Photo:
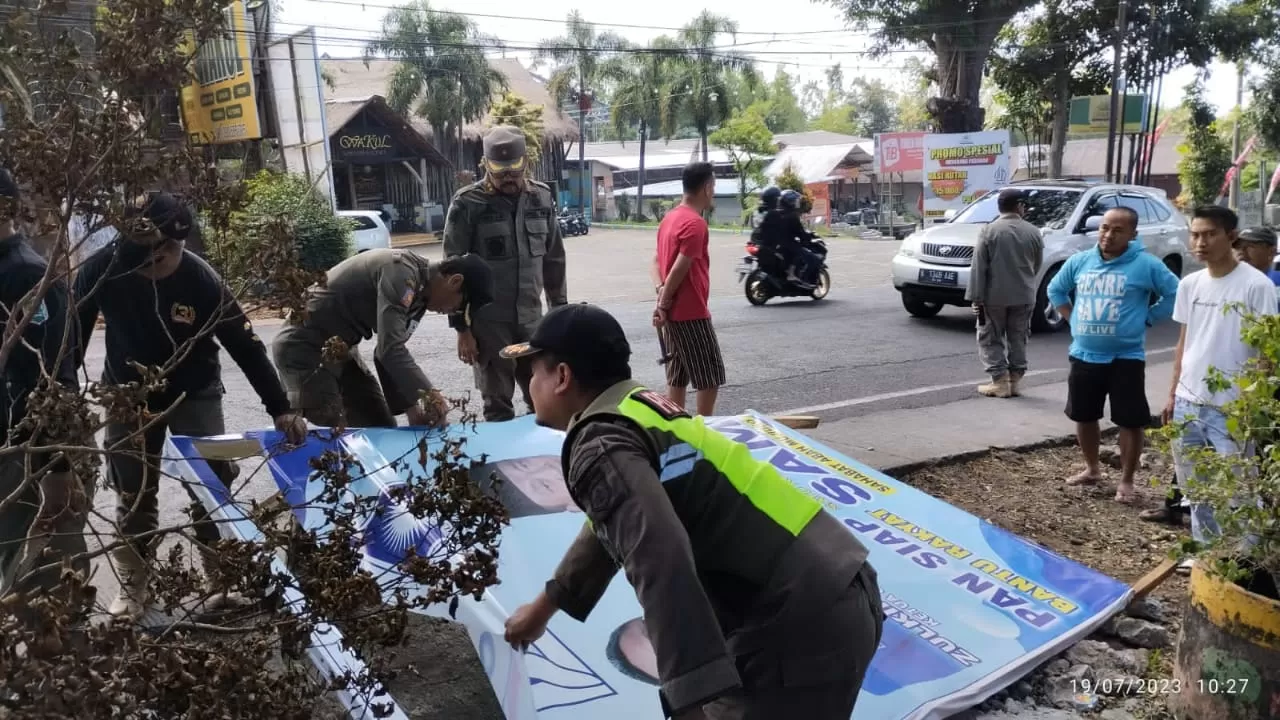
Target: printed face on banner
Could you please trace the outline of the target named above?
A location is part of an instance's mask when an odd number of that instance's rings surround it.
[[[512,518],[544,514],[568,512],[573,513],[581,512],[568,491],[563,475],[560,457],[547,455],[501,461],[478,466],[471,471],[473,480],[484,490],[494,494],[505,507]]]
[[[971,203],[1010,182],[1010,143],[1008,130],[955,134],[929,134],[924,136],[923,181],[923,199],[925,222],[929,223],[942,219],[948,210],[959,211]]]

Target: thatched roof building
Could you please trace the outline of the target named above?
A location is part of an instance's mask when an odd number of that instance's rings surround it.
[[[558,183],[562,175],[566,147],[579,139],[576,123],[560,111],[544,84],[516,59],[490,58],[488,63],[507,79],[509,90],[531,104],[543,107],[543,133],[542,156],[534,171],[534,177],[547,182]],[[397,63],[391,60],[370,60],[367,65],[363,60],[321,60],[322,71],[335,82],[333,87],[325,86],[326,108],[331,128],[337,126],[334,117],[340,117],[344,108],[355,106],[372,95],[386,95],[389,79]],[[476,171],[482,158],[481,136],[492,124],[491,118],[487,117],[464,125],[461,170]],[[456,163],[457,149],[451,138],[436,140],[425,119],[416,116],[409,119],[412,125],[441,150],[445,157]]]

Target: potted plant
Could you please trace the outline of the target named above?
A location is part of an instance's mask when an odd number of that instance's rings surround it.
[[[1174,682],[1179,686],[1168,696],[1171,707],[1179,716],[1194,720],[1260,720],[1280,715],[1280,562],[1280,316],[1245,318],[1243,338],[1257,355],[1233,378],[1212,369],[1207,383],[1214,393],[1235,386],[1236,396],[1221,407],[1231,439],[1243,451],[1233,455],[1220,454],[1212,448],[1181,448],[1181,456],[1194,470],[1184,490],[1192,503],[1210,508],[1219,532],[1209,534],[1203,543],[1187,542],[1182,549],[1195,557],[1188,596],[1175,651]],[[1173,422],[1158,432],[1165,447],[1171,448],[1184,431],[1184,423]]]

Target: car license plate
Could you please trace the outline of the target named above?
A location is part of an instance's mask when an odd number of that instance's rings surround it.
[[[920,269],[918,278],[921,283],[937,285],[948,285],[953,286],[958,285],[958,272],[932,269]]]

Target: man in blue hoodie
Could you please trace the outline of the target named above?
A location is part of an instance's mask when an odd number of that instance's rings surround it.
[[[1179,278],[1154,256],[1146,252],[1137,236],[1138,214],[1130,208],[1111,209],[1103,216],[1097,247],[1069,257],[1048,287],[1048,297],[1064,318],[1069,319],[1072,334],[1066,415],[1076,423],[1078,440],[1087,468],[1067,481],[1069,485],[1095,485],[1103,480],[1099,459],[1100,429],[1098,423],[1109,398],[1112,422],[1119,427],[1122,473],[1115,499],[1126,504],[1134,500],[1134,476],[1151,416],[1145,392],[1145,340],[1147,328],[1172,316]]]

